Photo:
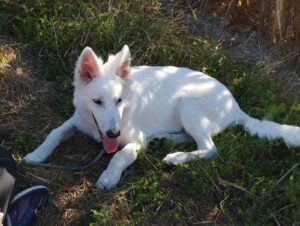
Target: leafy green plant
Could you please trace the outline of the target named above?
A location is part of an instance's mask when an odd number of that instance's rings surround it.
[[[14,154],[24,155],[22,154],[27,152],[32,150],[33,146],[35,143],[35,138],[31,135],[23,133],[19,134],[17,134],[15,138],[11,141],[9,142],[9,146],[10,146],[13,151],[14,149]]]

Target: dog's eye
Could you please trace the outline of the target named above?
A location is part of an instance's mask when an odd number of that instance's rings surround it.
[[[122,102],[122,99],[120,98],[115,102],[118,104]]]
[[[98,105],[102,105],[104,103],[99,99],[93,99],[93,102]]]

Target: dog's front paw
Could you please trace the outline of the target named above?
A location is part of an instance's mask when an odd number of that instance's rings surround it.
[[[41,155],[34,152],[28,154],[23,158],[26,163],[29,164],[40,163],[44,161],[45,159],[46,161],[47,156]]]
[[[192,161],[192,154],[188,152],[174,152],[176,153],[172,153],[165,156],[163,160],[164,163],[169,165],[173,165],[177,166],[177,165],[189,162],[191,159]]]
[[[96,184],[96,187],[100,189],[105,189],[109,190],[115,187],[116,185],[119,181],[121,177],[122,171],[118,170],[115,168],[107,168],[102,174],[99,178]]]

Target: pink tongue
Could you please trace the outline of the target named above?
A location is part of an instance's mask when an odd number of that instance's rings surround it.
[[[103,135],[103,146],[106,153],[113,153],[117,151],[119,144],[118,140],[117,139],[113,139],[106,137],[108,136]]]

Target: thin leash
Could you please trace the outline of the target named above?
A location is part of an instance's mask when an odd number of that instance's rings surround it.
[[[35,166],[47,168],[63,170],[68,171],[82,171],[87,169],[95,165],[101,158],[105,152],[104,152],[103,148],[101,148],[98,153],[93,160],[83,165],[79,166],[73,166],[61,165],[53,163],[29,163],[30,165]],[[93,113],[92,114],[95,123],[97,126],[97,128],[99,128],[96,120]],[[102,135],[99,129],[100,138],[101,137],[102,139]]]
[[[74,166],[60,165],[52,163],[30,163],[30,165],[47,168],[57,169],[61,170],[72,171],[82,171],[87,169],[91,167],[97,163],[103,155],[104,154],[104,150],[101,148],[99,151],[99,152],[92,161],[91,161],[86,164],[79,166]]]

